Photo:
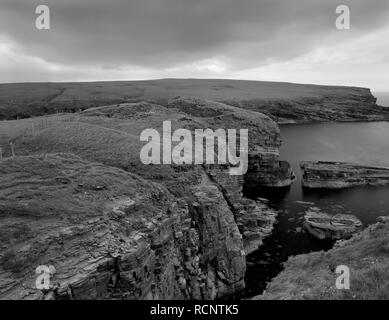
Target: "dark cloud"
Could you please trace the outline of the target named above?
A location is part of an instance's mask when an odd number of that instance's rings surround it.
[[[23,52],[42,58],[47,61],[69,65],[86,65],[103,67],[108,70],[123,65],[132,65],[153,68],[166,68],[199,60],[220,57],[231,63],[233,69],[257,67],[270,61],[288,60],[300,55],[325,42],[338,42],[361,36],[379,28],[388,23],[389,1],[385,0],[315,0],[166,0],[48,0],[44,3],[50,6],[52,27],[51,31],[39,31],[34,28],[35,18],[34,8],[43,1],[19,0],[2,0],[0,4],[0,33],[18,44]],[[335,17],[335,7],[340,4],[349,4],[352,15],[352,29],[348,33],[337,31],[334,27]]]

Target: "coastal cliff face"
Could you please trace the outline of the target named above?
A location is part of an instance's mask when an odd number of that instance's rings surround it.
[[[295,123],[330,122],[377,121],[389,120],[389,109],[376,104],[377,100],[368,88],[342,87],[318,87],[317,90],[312,96],[306,96],[292,97],[288,99],[275,99],[263,100],[261,99],[241,102],[240,106],[247,109],[261,112],[269,116],[280,124]]]
[[[237,128],[248,129],[249,138],[248,163],[248,171],[244,177],[244,183],[248,186],[284,187],[289,186],[293,183],[295,177],[288,162],[279,160],[279,148],[281,145],[281,140],[279,128],[270,118],[260,113],[249,111],[219,103],[192,98],[186,98],[176,97],[169,101],[168,107],[173,108],[185,112],[195,118],[198,123],[202,123],[203,127],[215,130],[219,128],[229,129],[230,128]]]
[[[22,157],[2,161],[0,167],[2,185],[0,210],[1,214],[1,284],[0,297],[10,299],[210,299],[235,293],[244,288],[245,258],[242,245],[242,238],[234,221],[234,216],[215,185],[211,183],[206,175],[200,176],[201,182],[193,191],[195,201],[189,205],[183,200],[177,200],[162,186],[145,180],[122,170],[87,161],[70,154],[55,154],[46,156]],[[51,289],[40,291],[35,287],[35,268],[40,265],[53,265],[56,271],[51,280]],[[23,201],[15,201],[23,193],[28,194]]]
[[[237,225],[243,237],[244,248],[246,255],[258,248],[262,244],[265,237],[270,235],[276,220],[277,212],[261,202],[251,200],[243,197],[242,192],[244,186],[264,186],[281,187],[290,186],[294,180],[294,175],[288,163],[279,160],[279,148],[281,144],[279,127],[269,118],[259,113],[245,110],[210,101],[192,98],[176,97],[169,101],[168,107],[186,112],[205,128],[209,128],[215,130],[221,128],[227,129],[236,128],[248,129],[249,136],[248,165],[248,172],[243,176],[231,176],[227,168],[219,165],[207,166],[206,171],[211,179],[219,188],[234,214]],[[187,124],[187,129],[193,126]]]
[[[210,79],[163,79],[147,81],[126,81],[95,83],[41,83],[19,84],[0,84],[0,120],[9,119],[26,118],[60,112],[75,112],[89,108],[114,104],[146,101],[166,106],[171,98],[175,96],[183,96],[221,102],[237,107],[247,109],[266,114],[278,123],[299,123],[333,121],[366,121],[389,120],[389,109],[376,105],[376,99],[371,93],[369,89],[355,87],[327,86],[274,82]]]
[[[389,168],[366,166],[356,164],[336,162],[319,162],[305,162],[301,163],[301,168],[303,173],[302,178],[303,186],[309,188],[316,188],[337,189],[368,185],[372,186],[389,185]]]
[[[235,222],[243,239],[243,244],[245,255],[248,255],[262,245],[265,238],[270,235],[277,217],[277,212],[266,204],[243,197],[242,192],[244,184],[244,180],[243,176],[230,176],[225,168],[214,168],[210,169],[207,169],[207,173],[211,180],[219,189],[234,215]]]
[[[263,203],[246,199],[241,195],[245,180],[243,176],[230,176],[228,166],[212,165],[208,166],[144,165],[138,159],[142,145],[139,141],[140,132],[146,128],[160,129],[164,120],[172,121],[172,128],[249,129],[249,157],[256,158],[271,151],[272,155],[258,185],[267,179],[276,183],[280,175],[277,149],[281,143],[278,126],[271,119],[259,113],[199,99],[175,98],[170,101],[167,107],[146,103],[118,105],[91,109],[77,115],[62,115],[1,123],[0,132],[7,132],[0,141],[4,159],[0,163],[1,176],[0,213],[2,232],[0,258],[0,294],[2,298],[89,299],[213,299],[231,296],[243,289],[247,254],[256,249],[271,232],[277,213]],[[37,290],[35,268],[39,265],[53,265],[56,269],[50,290]],[[256,174],[261,173],[261,163],[256,163]],[[17,156],[11,158],[10,141]]]
[[[256,149],[249,158],[249,167],[248,172],[245,176],[245,182],[246,186],[251,187],[261,186],[268,187],[288,187],[294,182],[295,176],[288,162],[279,160],[279,152],[278,148],[266,148],[266,149],[258,147]]]

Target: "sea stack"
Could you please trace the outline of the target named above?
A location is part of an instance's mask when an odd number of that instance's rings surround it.
[[[322,162],[324,161],[315,162],[311,161],[301,162],[300,166],[302,170],[302,183],[304,187],[309,188],[340,189],[366,185],[375,186],[389,185],[389,168],[368,166],[342,162]]]

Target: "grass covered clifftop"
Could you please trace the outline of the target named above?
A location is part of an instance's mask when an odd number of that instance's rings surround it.
[[[349,240],[340,242],[332,249],[327,252],[318,252],[299,255],[291,258],[286,262],[284,270],[270,282],[264,294],[253,298],[266,300],[281,299],[308,299],[313,300],[320,299],[340,300],[359,299],[389,299],[389,221],[388,217],[382,217],[377,224],[372,225],[354,236]],[[340,290],[336,288],[335,281],[339,275],[335,271],[338,265],[348,266],[350,270],[350,290]]]
[[[177,129],[184,128],[191,130],[202,128],[220,129],[243,128],[249,129],[250,151],[259,147],[266,148],[278,148],[281,143],[279,128],[272,120],[263,114],[209,101],[194,99],[175,98],[166,106],[149,103],[130,103],[92,108],[76,114],[62,114],[0,122],[0,146],[3,158],[12,156],[11,143],[16,156],[38,154],[65,152],[75,154],[90,161],[97,161],[109,166],[117,167],[155,181],[162,181],[167,185],[171,180],[173,189],[184,190],[189,183],[183,178],[187,171],[189,176],[193,168],[189,165],[184,166],[148,165],[141,163],[139,155],[142,148],[146,143],[140,141],[140,134],[144,129],[153,128],[162,133],[162,121],[169,120],[172,126],[172,132]],[[185,180],[181,185],[180,180]]]
[[[166,106],[170,98],[178,95],[216,101],[243,108],[264,113],[280,123],[324,121],[358,121],[385,120],[389,119],[389,110],[376,105],[376,101],[369,89],[356,87],[326,86],[273,82],[217,79],[163,79],[161,80],[70,83],[30,83],[0,84],[0,120],[32,117],[59,112],[73,112],[90,108],[112,104],[144,101],[153,102]]]

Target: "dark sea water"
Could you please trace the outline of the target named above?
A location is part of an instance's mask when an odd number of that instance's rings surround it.
[[[266,287],[266,283],[278,274],[283,269],[282,264],[289,256],[313,251],[328,250],[334,244],[330,241],[316,240],[301,230],[304,213],[309,207],[317,207],[328,213],[346,213],[356,215],[366,225],[374,223],[377,217],[389,214],[389,187],[363,187],[333,191],[307,191],[302,189],[301,184],[300,161],[311,160],[346,161],[369,165],[389,166],[389,122],[376,122],[374,123],[335,123],[280,126],[283,139],[283,145],[280,151],[282,159],[290,162],[298,179],[291,187],[282,191],[275,189],[253,189],[244,191],[245,195],[253,199],[260,197],[269,199],[271,206],[280,211],[278,222],[272,235],[265,240],[265,245],[247,257],[248,265],[246,276],[246,297],[261,294]]]

